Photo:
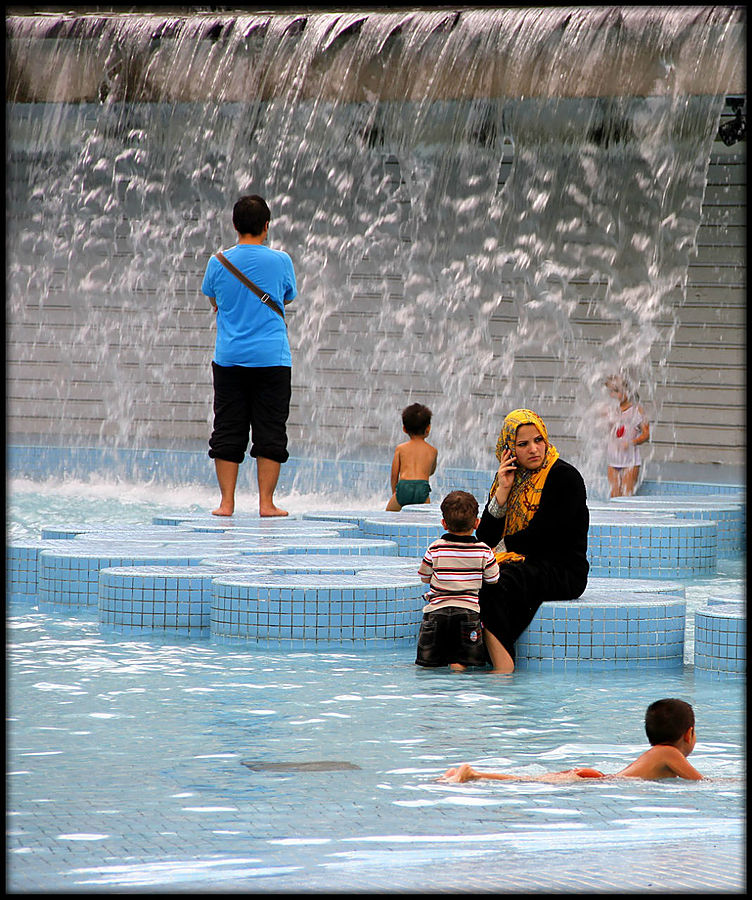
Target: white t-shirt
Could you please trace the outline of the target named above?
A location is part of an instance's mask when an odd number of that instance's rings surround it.
[[[615,468],[626,468],[640,466],[641,462],[639,447],[631,443],[641,432],[644,414],[640,406],[632,405],[625,410],[618,409],[609,434],[608,451],[608,465]]]

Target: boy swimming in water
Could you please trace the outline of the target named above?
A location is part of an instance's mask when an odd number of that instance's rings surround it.
[[[651,748],[623,769],[610,776],[590,768],[578,768],[536,776],[521,776],[499,773],[477,771],[466,763],[448,770],[439,780],[460,783],[480,779],[549,782],[576,781],[583,778],[603,778],[626,777],[654,780],[677,777],[689,780],[702,780],[702,776],[686,759],[695,747],[696,741],[694,712],[691,705],[679,699],[667,698],[653,702],[648,708],[645,717],[645,729]]]

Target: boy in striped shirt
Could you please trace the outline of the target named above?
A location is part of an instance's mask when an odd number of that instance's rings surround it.
[[[479,524],[477,499],[468,492],[456,490],[449,493],[441,503],[442,525],[447,532],[429,546],[418,570],[422,581],[431,586],[425,596],[426,604],[419,634],[416,664],[425,667],[438,667],[449,665],[453,671],[463,671],[468,666],[484,666],[488,661],[480,623],[478,593],[484,583],[495,583],[499,577],[499,567],[491,548],[475,538],[474,533]]]

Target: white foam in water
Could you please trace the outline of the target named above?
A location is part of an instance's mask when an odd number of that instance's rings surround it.
[[[157,512],[205,514],[209,517],[218,500],[218,488],[192,484],[171,486],[154,483],[122,482],[93,474],[88,480],[49,479],[41,482],[19,477],[8,478],[7,490],[10,501],[8,509],[7,537],[38,537],[42,528],[52,525],[90,525],[94,530],[97,524],[147,524]],[[276,495],[278,502],[293,515],[300,515],[311,509],[334,512],[352,504],[352,496],[316,493],[307,495],[293,491]],[[257,496],[237,491],[237,513],[257,513]],[[385,491],[383,496],[359,497],[359,509],[382,511],[387,499]],[[207,521],[222,525],[221,517],[212,517]],[[214,476],[207,463],[207,480]]]

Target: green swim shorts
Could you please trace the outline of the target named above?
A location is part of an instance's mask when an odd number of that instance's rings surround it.
[[[429,496],[430,492],[430,486],[428,480],[401,480],[397,482],[396,491],[396,499],[398,504],[402,506],[425,503]]]

